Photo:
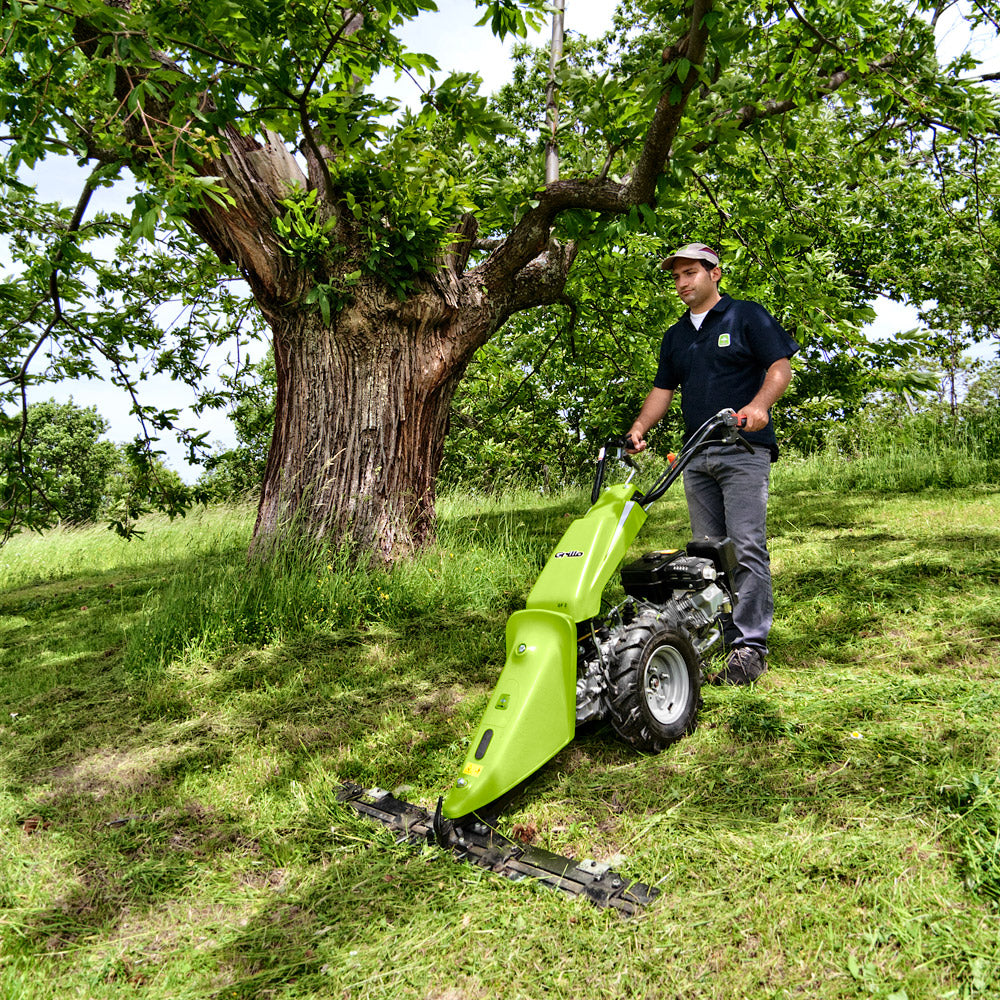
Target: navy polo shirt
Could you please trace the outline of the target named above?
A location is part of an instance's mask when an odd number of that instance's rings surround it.
[[[700,329],[694,328],[689,311],[663,335],[654,387],[667,390],[681,390],[681,403],[687,437],[723,408],[730,407],[737,411],[750,402],[759,390],[768,369],[775,361],[793,356],[800,348],[767,310],[756,302],[734,299],[724,294],[704,318]],[[777,457],[777,446],[771,419],[763,430],[744,433],[751,443],[769,446],[773,458]]]

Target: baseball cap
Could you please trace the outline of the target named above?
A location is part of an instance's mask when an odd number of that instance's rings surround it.
[[[680,248],[663,260],[659,266],[663,270],[669,270],[677,258],[685,259],[702,260],[709,262],[714,266],[719,266],[720,260],[718,253],[703,243],[690,243]]]

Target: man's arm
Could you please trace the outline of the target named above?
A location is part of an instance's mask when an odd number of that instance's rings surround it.
[[[667,412],[671,404],[674,394],[674,390],[668,390],[655,387],[648,394],[644,403],[628,434],[634,445],[634,453],[644,450],[647,446],[645,435]]]
[[[770,408],[784,393],[791,381],[791,369],[790,360],[786,357],[776,361],[768,368],[762,385],[752,400],[738,411],[738,415],[747,417],[745,429],[749,431],[761,430],[767,426]]]

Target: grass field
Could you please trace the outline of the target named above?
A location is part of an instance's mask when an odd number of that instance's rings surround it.
[[[503,629],[583,495],[445,500],[439,545],[394,574],[352,572],[336,558],[267,571],[244,564],[252,511],[216,508],[174,523],[150,519],[143,541],[126,543],[99,528],[18,538],[0,551],[0,995],[4,1000],[387,997],[468,1000],[483,998],[967,998],[1000,996],[1000,488],[969,487],[904,494],[798,490],[793,477],[776,480],[770,522],[778,607],[770,671],[752,690],[708,689],[698,731],[659,757],[638,756],[605,731],[590,733],[559,754],[529,786],[505,821],[537,829],[537,845],[578,857],[625,856],[622,871],[658,886],[662,895],[645,914],[628,920],[564,896],[457,864],[436,850],[401,847],[334,801],[342,779],[396,789],[429,806],[451,781],[502,660]],[[639,540],[641,549],[685,540],[680,492],[668,497]]]

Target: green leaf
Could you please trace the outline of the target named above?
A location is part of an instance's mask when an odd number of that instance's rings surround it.
[[[863,979],[862,971],[859,963],[856,957],[853,953],[848,954],[847,964],[848,970],[850,974],[854,979],[859,981]]]

